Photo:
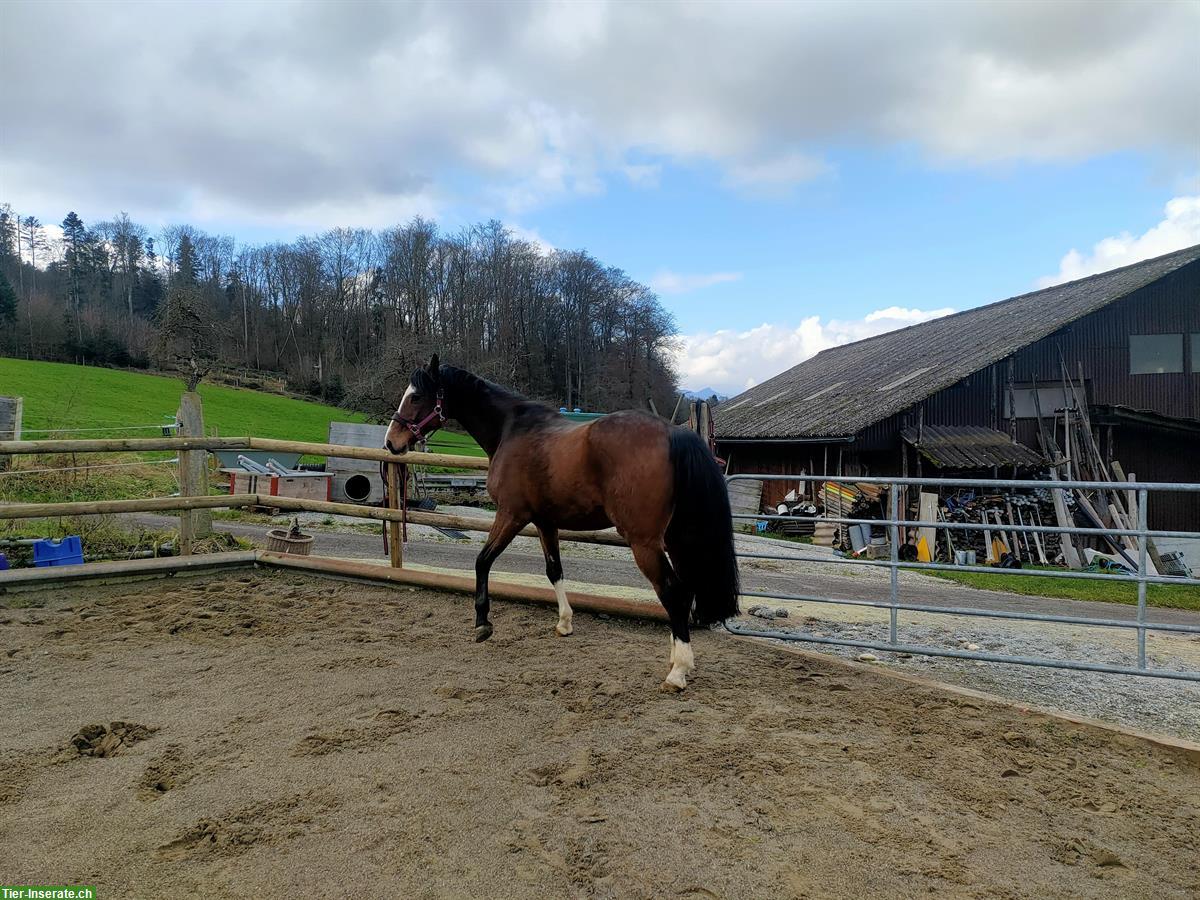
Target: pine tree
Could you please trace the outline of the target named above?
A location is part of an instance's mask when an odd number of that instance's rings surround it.
[[[83,222],[73,210],[64,219],[62,224],[68,280],[68,318],[75,328],[75,356],[80,357],[83,341],[80,309],[81,301],[81,270],[84,264],[83,256],[87,233]]]
[[[9,327],[15,325],[17,318],[17,298],[13,287],[4,273],[0,270],[0,323],[8,323]]]
[[[185,232],[180,238],[178,253],[178,270],[174,277],[177,282],[187,285],[194,285],[197,280],[197,266],[195,248],[190,236]]]

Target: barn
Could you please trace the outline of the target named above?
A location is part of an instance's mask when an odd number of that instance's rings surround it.
[[[1047,466],[1059,412],[1071,405],[1069,384],[1082,393],[1099,452],[1142,480],[1200,483],[1200,250],[1199,246],[824,351],[718,406],[715,415],[718,449],[732,473],[926,476],[1030,474]],[[1200,495],[1174,493],[1150,505],[1150,527],[1166,529],[1194,528],[1200,520]],[[767,481],[764,502],[775,503],[793,484]]]

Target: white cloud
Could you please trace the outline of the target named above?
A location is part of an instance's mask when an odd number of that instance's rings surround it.
[[[796,326],[766,323],[747,331],[724,330],[682,336],[679,341],[675,360],[682,384],[692,386],[709,385],[725,393],[736,394],[809,358],[822,350],[953,313],[951,308],[928,310],[889,307],[869,314],[861,319],[822,321],[817,315],[806,318]]]
[[[1125,232],[1113,237],[1108,237],[1096,243],[1088,255],[1073,248],[1063,257],[1057,274],[1040,278],[1037,283],[1038,287],[1046,287],[1132,264],[1200,243],[1200,195],[1175,197],[1166,204],[1163,220],[1138,236]]]
[[[725,185],[753,193],[768,194],[786,193],[798,185],[815,179],[830,172],[832,167],[823,160],[806,154],[793,152],[770,158],[733,164],[728,167],[724,180]]]
[[[506,222],[506,227],[515,237],[532,245],[544,256],[549,256],[558,248],[541,236],[537,230]]]
[[[655,188],[659,186],[662,169],[662,164],[625,164],[619,168],[634,187],[649,188]]]
[[[44,215],[76,205],[104,217],[121,208],[185,216],[190,208],[234,208],[249,217],[290,223],[329,210],[386,210],[458,197],[497,198],[508,216],[557,198],[598,192],[612,176],[651,188],[667,164],[712,166],[735,191],[779,193],[824,173],[830,147],[913,146],[930,159],[974,166],[1014,160],[1069,160],[1124,151],[1152,151],[1171,164],[1193,156],[1200,132],[1194,66],[1200,4],[1146,2],[961,4],[858,4],[543,2],[353,4],[246,0],[238,3],[173,5],[169,16],[147,17],[142,4],[100,1],[84,4],[8,3],[4,16],[8,70],[39,74],[0,96],[0,118],[6,125],[0,160],[7,200]],[[87,73],[88,91],[77,90],[81,71]]]
[[[703,274],[684,274],[662,269],[650,279],[649,286],[655,291],[661,294],[683,294],[721,283],[735,282],[742,278],[742,274],[738,272],[718,272]]]

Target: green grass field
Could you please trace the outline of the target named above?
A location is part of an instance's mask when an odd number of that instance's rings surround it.
[[[0,357],[0,395],[24,397],[23,437],[28,440],[64,438],[151,437],[160,434],[154,428],[125,428],[172,422],[184,385],[177,378],[126,371]],[[175,466],[162,463],[173,456],[172,452],[141,454],[63,455],[22,458],[18,467],[39,472],[0,474],[0,502],[60,502],[159,496],[177,490]],[[225,437],[251,436],[323,443],[327,440],[330,421],[366,422],[365,415],[322,404],[245,389],[202,384],[199,390],[203,400],[206,431]],[[434,434],[430,451],[472,456],[485,455],[468,435],[444,431]],[[120,466],[79,472],[74,466],[115,464]]]
[[[1129,582],[1055,578],[1044,576],[1025,576],[994,572],[929,571],[925,574],[977,588],[1031,596],[1137,604],[1137,584]],[[1200,610],[1200,587],[1188,585],[1164,585],[1152,584],[1147,586],[1147,604],[1152,606],[1193,610]]]
[[[22,360],[0,357],[0,395],[24,397],[24,437],[31,440],[67,436],[155,436],[153,429],[105,432],[84,430],[135,425],[153,425],[171,420],[178,406],[183,383],[175,378],[118,370]],[[201,384],[199,391],[203,400],[206,428],[212,433],[233,437],[250,436],[318,442],[326,442],[330,421],[365,422],[365,415],[318,403],[238,388]],[[445,431],[433,435],[431,450],[482,457],[483,452],[468,435]],[[47,434],[43,429],[70,429],[70,434]]]
[[[0,395],[24,397],[24,438],[39,439],[63,436],[43,433],[41,429],[86,429],[155,424],[170,421],[177,409],[183,386],[179,379],[119,370],[0,358]],[[206,427],[222,436],[251,436],[319,442],[327,441],[329,421],[366,421],[363,415],[317,403],[242,389],[202,384],[199,389],[203,402]],[[155,436],[152,429],[111,432],[113,436]],[[105,432],[80,432],[68,436],[104,436]]]

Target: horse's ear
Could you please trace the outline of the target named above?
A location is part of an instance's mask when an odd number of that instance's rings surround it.
[[[432,356],[428,365],[427,370],[430,376],[436,381],[439,377],[439,367],[440,365],[438,356],[435,352]]]

